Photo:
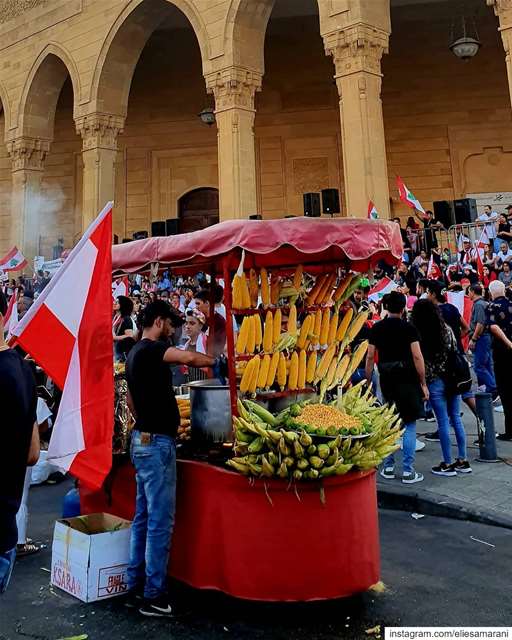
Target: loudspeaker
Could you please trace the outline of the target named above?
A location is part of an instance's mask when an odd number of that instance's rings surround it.
[[[113,234],[113,244],[115,245],[119,244],[119,238],[117,234]]]
[[[476,200],[472,198],[465,198],[463,199],[454,200],[454,207],[456,224],[469,224],[476,221],[478,216]]]
[[[178,218],[174,218],[172,219],[168,219],[165,221],[166,229],[166,235],[168,236],[172,235],[176,235],[180,233],[179,224],[179,220]]]
[[[322,197],[322,210],[324,214],[328,214],[332,215],[336,213],[340,213],[340,202],[338,189],[330,188],[328,189],[324,189],[321,191]]]
[[[437,201],[433,203],[434,217],[436,221],[440,222],[447,230],[456,223],[455,216],[454,205],[453,201]]]
[[[133,240],[147,239],[148,237],[148,232],[145,230],[141,231],[135,232],[133,234]]]
[[[321,215],[320,208],[320,197],[319,193],[303,193],[304,215],[308,217],[318,217]]]
[[[151,224],[151,236],[154,237],[161,237],[166,235],[166,222],[162,220],[158,220],[160,221],[153,221]]]
[[[291,218],[295,218],[297,216],[293,215],[287,215],[283,217],[287,219]]]
[[[249,215],[249,219],[252,220],[262,220],[262,215],[260,214],[251,214],[253,215]]]
[[[123,244],[128,243],[132,241],[132,239],[128,238],[123,238],[122,243]]]

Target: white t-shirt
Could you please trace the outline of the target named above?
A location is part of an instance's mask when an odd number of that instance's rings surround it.
[[[496,255],[497,255],[497,259],[503,262],[512,260],[512,250],[509,248],[506,253],[504,253],[500,250]]]
[[[498,213],[493,211],[492,211],[490,215],[484,213],[478,216],[478,221],[485,222],[485,228],[487,232],[489,239],[494,239],[497,235],[497,231],[495,226],[495,222],[496,222],[498,218]]]

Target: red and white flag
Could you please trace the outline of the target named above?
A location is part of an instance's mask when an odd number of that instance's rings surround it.
[[[379,215],[375,205],[370,199],[368,206],[368,211],[367,215],[368,219],[378,219]]]
[[[16,248],[18,247],[13,247],[0,261],[0,271],[15,271],[24,269],[28,264],[28,262],[21,252]]]
[[[100,488],[111,467],[114,393],[113,380],[113,342],[111,324],[112,298],[111,283],[112,203],[108,203],[86,232],[47,286],[15,328],[13,333],[21,347],[31,355],[63,391],[61,403],[49,445],[48,460],[77,477],[86,485],[94,489]]]
[[[375,302],[379,302],[383,296],[398,288],[398,284],[387,277],[383,277],[385,278],[380,279],[370,291],[368,297],[369,300]]]
[[[490,240],[485,226],[476,245],[477,252],[481,259],[483,258],[485,250],[489,248]]]
[[[18,324],[18,318],[17,295],[18,291],[16,288],[10,299],[9,303],[4,320],[4,325],[5,339],[8,341],[12,335],[14,327]]]
[[[425,211],[418,199],[414,195],[407,187],[401,178],[398,175],[396,179],[399,193],[400,200],[410,207],[425,214]]]
[[[114,281],[112,284],[112,296],[115,301],[119,296],[129,296],[129,284],[128,277],[126,276],[121,279]]]
[[[442,277],[442,273],[440,268],[434,260],[432,255],[431,255],[428,266],[427,273],[427,279],[436,280]]]

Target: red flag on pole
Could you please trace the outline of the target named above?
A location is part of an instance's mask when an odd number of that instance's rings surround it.
[[[12,334],[14,328],[18,322],[18,309],[17,305],[18,289],[16,288],[11,296],[4,320],[5,338],[8,342]]]
[[[14,329],[14,335],[21,347],[31,355],[63,391],[60,407],[49,445],[48,460],[74,475],[91,488],[100,488],[111,467],[114,389],[113,384],[113,342],[111,322],[112,298],[111,283],[112,203],[108,203],[27,313]]]
[[[428,266],[427,274],[427,278],[430,279],[436,280],[442,277],[442,273],[440,268],[434,260],[432,255],[431,255]]]

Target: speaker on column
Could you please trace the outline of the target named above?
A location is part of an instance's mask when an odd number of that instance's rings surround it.
[[[249,215],[249,219],[252,220],[262,220],[262,215],[260,214],[251,214],[253,215]]]
[[[327,189],[323,189],[321,192],[322,196],[322,210],[324,214],[332,215],[340,212],[340,207],[339,190],[332,188]]]
[[[166,230],[166,234],[167,236],[176,235],[180,233],[179,226],[179,220],[178,218],[174,218],[172,219],[167,219],[165,222]]]
[[[476,200],[472,198],[464,198],[460,199],[454,200],[454,207],[456,224],[469,224],[476,221],[478,216]]]
[[[304,212],[304,216],[311,217],[318,217],[321,215],[320,208],[320,197],[319,193],[303,193]]]
[[[148,238],[148,232],[145,230],[141,230],[143,231],[138,231],[133,233],[133,240],[137,240],[146,239]]]
[[[455,218],[454,205],[453,201],[434,201],[433,204],[434,216],[435,220],[439,222],[447,229],[448,229],[455,224]]]
[[[157,220],[159,221],[153,221],[151,224],[151,236],[154,237],[161,237],[166,235],[166,222],[162,220]]]

